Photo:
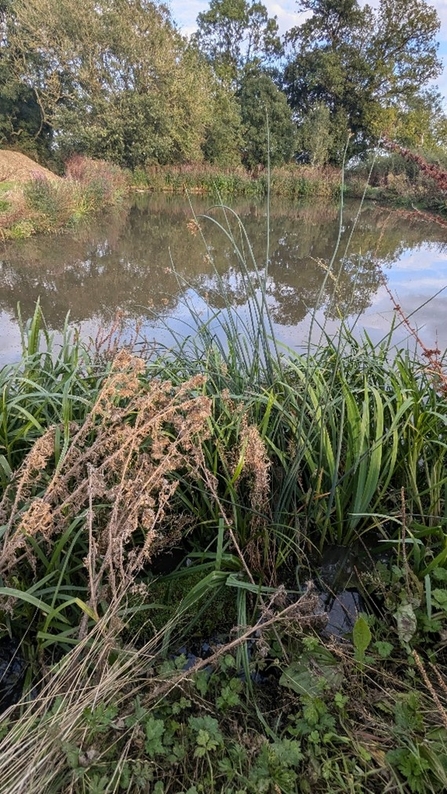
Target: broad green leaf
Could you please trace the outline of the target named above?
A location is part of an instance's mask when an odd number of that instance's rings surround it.
[[[57,612],[52,606],[44,602],[30,593],[13,588],[5,587],[0,587],[0,595],[16,598],[32,605],[46,614],[50,615]],[[64,622],[68,623],[68,621],[61,615],[58,617]]]
[[[353,629],[353,641],[355,649],[362,658],[366,650],[370,645],[372,637],[369,626],[365,618],[360,614],[355,623]]]

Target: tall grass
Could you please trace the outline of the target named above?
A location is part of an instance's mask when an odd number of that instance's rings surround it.
[[[30,174],[30,179],[22,186],[17,184],[11,195],[10,206],[1,214],[0,229],[3,239],[16,239],[38,233],[57,232],[73,226],[107,207],[118,205],[129,189],[129,177],[123,170],[111,164],[75,155],[66,163],[66,174],[64,178],[51,179]]]
[[[314,197],[339,198],[339,174],[334,168],[320,169],[304,166],[291,165],[272,169],[270,174],[264,169],[249,172],[242,167],[226,170],[210,165],[183,165],[179,166],[150,167],[145,170],[138,170],[133,176],[134,187],[177,193],[202,193],[214,196],[233,196],[266,197],[269,191],[274,195],[281,196],[291,199],[303,199]]]
[[[240,491],[244,492],[243,461],[247,428],[257,429],[259,472],[268,466],[269,496],[257,522],[269,527],[262,543],[268,557],[277,555],[275,567],[287,558],[289,551],[312,546],[322,550],[326,543],[348,545],[367,533],[383,532],[382,515],[400,515],[401,491],[405,491],[408,514],[416,522],[445,527],[446,449],[444,383],[442,364],[435,373],[415,354],[393,347],[393,331],[376,347],[366,336],[359,342],[343,323],[335,340],[326,337],[323,330],[320,344],[301,355],[280,347],[274,339],[267,295],[268,265],[255,262],[243,225],[238,220],[235,232],[231,210],[222,209],[222,221],[210,216],[194,221],[202,234],[206,252],[212,262],[202,227],[211,221],[231,240],[246,292],[245,321],[229,306],[205,320],[191,309],[191,326],[198,330],[179,340],[161,364],[174,380],[206,371],[206,393],[213,399],[213,430],[208,450],[212,474],[220,478],[223,500],[246,543],[250,542],[245,529],[250,508],[236,490],[240,478]],[[225,307],[225,286],[216,267],[215,278]],[[238,464],[228,462],[228,450],[239,450]],[[335,256],[327,269],[336,284],[340,273],[334,273]]]
[[[57,465],[64,446],[67,442],[71,423],[81,421],[89,410],[101,380],[101,375],[85,347],[70,327],[67,318],[64,328],[60,347],[56,348],[38,303],[33,316],[26,324],[19,319],[22,337],[22,357],[19,363],[4,367],[0,371],[0,485],[3,490],[8,482],[36,441],[51,427],[55,427],[54,461]]]
[[[209,791],[292,792],[310,775],[315,791],[344,791],[344,769],[357,776],[351,791],[442,791],[447,782],[444,739],[425,740],[424,728],[411,723],[410,687],[365,655],[372,633],[363,642],[361,662],[347,647],[327,649],[302,631],[319,628],[318,600],[311,586],[304,588],[302,572],[327,546],[366,547],[372,557],[380,539],[397,552],[389,581],[379,583],[391,605],[383,627],[376,630],[376,654],[391,654],[389,636],[406,651],[420,640],[415,612],[425,592],[425,625],[429,633],[442,609],[442,586],[446,573],[447,415],[443,361],[435,371],[405,349],[394,349],[392,334],[376,347],[366,336],[358,341],[343,323],[337,339],[326,338],[302,354],[280,347],[273,337],[268,294],[268,244],[264,262],[256,262],[245,228],[229,209],[222,207],[220,217],[194,218],[194,230],[202,235],[207,257],[206,223],[214,223],[230,241],[247,292],[245,321],[229,306],[203,320],[191,304],[191,334],[146,361],[125,349],[106,364],[67,333],[60,352],[54,350],[39,307],[23,333],[23,361],[1,370],[1,504],[0,596],[4,634],[19,638],[32,668],[20,716],[10,707],[0,759],[0,774],[8,792],[75,791],[163,790],[163,781],[190,793],[205,780]],[[195,658],[192,671],[178,655],[181,641],[191,642],[209,604],[221,604],[235,626],[208,659]],[[423,672],[425,713],[432,732],[447,727],[445,687],[438,695],[418,655]],[[280,672],[275,684],[280,706],[264,708],[251,679],[272,654]],[[175,582],[181,595],[160,630],[154,615],[165,607],[158,594]],[[248,736],[250,724],[257,726],[250,752],[237,756],[231,735]],[[367,690],[373,704],[389,690],[383,713],[397,712],[390,728],[378,706],[372,715],[363,703]],[[165,578],[155,566],[179,548],[181,562]],[[404,606],[408,623],[382,637]],[[233,667],[244,673],[238,684],[224,678]],[[402,738],[404,716],[412,733],[406,743]],[[212,695],[213,676],[225,683]],[[174,748],[184,742],[189,751],[180,756]],[[216,606],[216,631],[223,621]],[[36,677],[49,669],[36,690]],[[367,739],[357,730],[364,720]]]

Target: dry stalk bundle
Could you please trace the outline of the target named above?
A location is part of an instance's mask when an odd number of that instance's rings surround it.
[[[36,562],[30,538],[34,537],[51,547],[77,516],[84,515],[88,542],[88,551],[85,562],[88,573],[90,603],[95,608],[100,590],[107,583],[110,597],[122,592],[154,554],[178,540],[179,521],[169,522],[169,509],[178,481],[172,474],[200,476],[200,443],[207,437],[211,407],[210,401],[203,393],[204,377],[196,376],[175,388],[170,381],[153,380],[148,382],[141,378],[145,366],[144,361],[122,350],[116,358],[93,407],[81,427],[74,426],[65,455],[54,465],[55,428],[50,428],[33,446],[0,504],[0,515],[7,527],[0,555],[0,572],[7,580],[25,556],[33,567]]]

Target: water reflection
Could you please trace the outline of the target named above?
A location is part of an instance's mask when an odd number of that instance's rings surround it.
[[[151,336],[158,334],[154,328],[162,317],[174,325],[185,313],[183,305],[185,295],[197,295],[204,305],[220,310],[229,299],[242,314],[246,301],[246,285],[234,246],[248,264],[250,281],[254,281],[255,265],[262,270],[266,256],[266,207],[252,202],[239,202],[234,208],[243,222],[244,230],[233,214],[218,208],[210,209],[208,219],[200,219],[200,231],[189,223],[193,213],[185,197],[138,195],[132,203],[82,230],[56,237],[39,237],[2,246],[0,265],[0,326],[1,331],[0,354],[4,359],[15,355],[13,338],[19,338],[13,318],[19,301],[24,319],[30,317],[39,296],[49,328],[61,330],[68,310],[72,321],[94,333],[96,327],[110,324],[118,309],[133,319],[141,318]],[[316,310],[321,323],[364,313],[380,297],[384,278],[393,281],[394,268],[411,256],[422,262],[420,297],[427,296],[422,285],[428,256],[436,260],[436,277],[431,284],[433,294],[447,275],[445,257],[447,230],[409,213],[392,212],[368,205],[358,215],[358,205],[345,207],[341,232],[337,205],[297,207],[285,202],[273,201],[270,214],[268,300],[279,337],[296,345],[299,327],[304,335],[309,313]],[[193,208],[197,214],[206,213],[209,203],[194,197]],[[418,273],[414,266],[412,275],[417,284]]]

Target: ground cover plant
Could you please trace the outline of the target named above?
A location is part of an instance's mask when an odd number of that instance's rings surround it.
[[[99,354],[68,333],[60,351],[54,351],[40,308],[23,332],[23,360],[2,370],[1,436],[0,566],[2,695],[0,774],[6,792],[211,792],[443,792],[447,784],[447,688],[445,683],[447,590],[446,504],[447,380],[440,352],[395,350],[391,333],[379,346],[356,338],[345,328],[301,354],[279,348],[272,335],[265,285],[269,267],[256,263],[243,226],[227,208],[219,220],[192,218],[189,231],[202,235],[207,256],[205,222],[213,222],[233,241],[236,263],[243,276],[254,269],[256,277],[244,281],[250,308],[245,322],[229,310],[201,319],[191,306],[191,336],[175,340],[171,349],[148,357],[136,347]],[[336,600],[353,587],[361,599],[346,636],[330,630],[321,587]],[[329,580],[323,562],[328,552],[341,551],[343,563]],[[335,256],[327,270],[336,290]]]

